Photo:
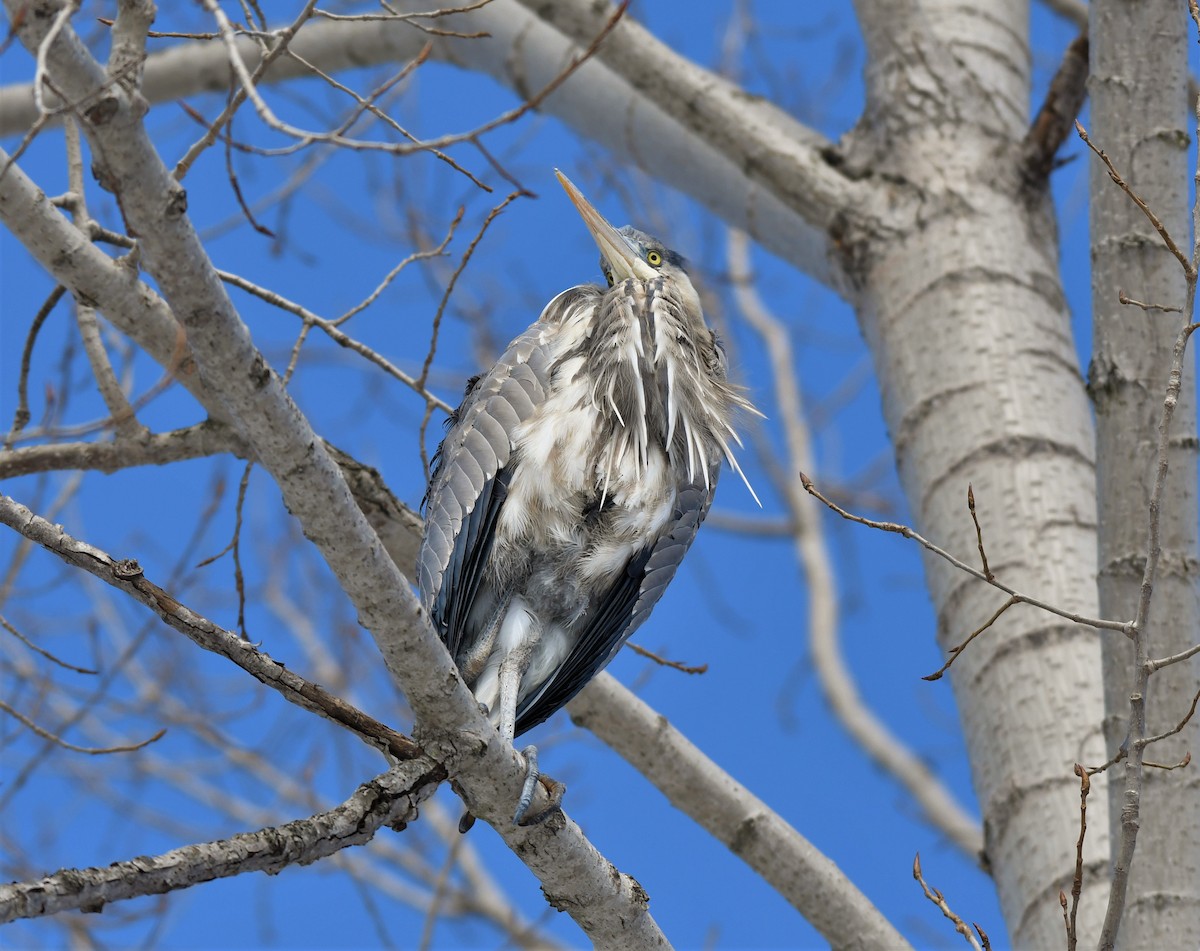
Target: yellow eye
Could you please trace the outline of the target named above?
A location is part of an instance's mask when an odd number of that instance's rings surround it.
[[[651,250],[647,252],[646,259],[651,266],[657,267],[661,265],[663,261],[662,255],[657,250]]]
[[[611,270],[605,270],[604,273],[608,286],[611,287],[614,285],[614,280],[613,275]]]

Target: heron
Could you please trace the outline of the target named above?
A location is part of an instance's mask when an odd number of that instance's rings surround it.
[[[723,460],[738,473],[753,492],[732,451],[741,444],[733,424],[739,413],[759,414],[742,390],[728,381],[724,349],[704,316],[684,259],[657,239],[628,226],[614,229],[562,172],[554,172],[601,252],[600,266],[607,286],[590,283],[572,287],[554,297],[531,326],[511,342],[492,369],[471,379],[432,461],[418,571],[421,602],[479,704],[507,743],[549,718],[604,669],[661,598],[709,510]],[[535,745],[521,751],[528,774],[512,821],[525,825],[539,775]],[[553,783],[558,798],[540,819],[558,808],[563,787]]]

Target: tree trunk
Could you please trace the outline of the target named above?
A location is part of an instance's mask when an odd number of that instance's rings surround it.
[[[846,241],[860,322],[873,353],[900,474],[918,529],[964,560],[980,564],[966,496],[973,484],[990,567],[1000,580],[1073,611],[1095,613],[1092,428],[1059,276],[1054,218],[1044,181],[1030,185],[1019,152],[1028,125],[1029,59],[1023,3],[924,4],[921,10],[859,2],[871,59],[867,116],[849,144],[848,165],[868,164],[894,181],[895,232]],[[1060,948],[1063,942],[1059,889],[1070,890],[1079,820],[1079,785],[1071,766],[1104,759],[1096,728],[1102,716],[1098,632],[1022,605],[1010,610],[968,647],[951,669],[985,827],[985,862],[993,872],[1014,947]],[[938,641],[947,651],[996,612],[1006,597],[933,556],[925,558],[928,582],[938,614]],[[1087,838],[1080,934],[1098,934],[1107,865],[1105,822],[1099,821]]]
[[[1184,271],[1143,213],[1093,158],[1090,189],[1094,339],[1090,381],[1097,428],[1100,610],[1105,617],[1132,619],[1136,614],[1147,553],[1148,504],[1155,475],[1158,432],[1174,342],[1191,315],[1159,309],[1184,307],[1186,292]],[[1183,247],[1188,248],[1187,178],[1188,170],[1187,40],[1189,28],[1185,5],[1175,0],[1092,0],[1091,138]],[[1200,775],[1195,768],[1179,771],[1143,770],[1130,759],[1114,768],[1109,790],[1111,835],[1117,842],[1127,822],[1141,823],[1119,939],[1124,948],[1196,947],[1200,940]],[[1169,475],[1161,509],[1161,560],[1148,623],[1143,633],[1150,658],[1174,654],[1194,643],[1200,626],[1197,602],[1196,412],[1193,361],[1188,361],[1172,428]],[[1107,632],[1102,639],[1106,713],[1104,734],[1110,757],[1127,742],[1135,662],[1132,642]],[[1149,680],[1146,695],[1147,728],[1151,736],[1173,727],[1185,715],[1197,686],[1197,659],[1157,671]],[[1145,749],[1146,760],[1170,765],[1200,750],[1200,722],[1194,720],[1181,734]],[[1120,293],[1158,307],[1148,309],[1119,303]],[[1126,784],[1141,781],[1140,797]]]

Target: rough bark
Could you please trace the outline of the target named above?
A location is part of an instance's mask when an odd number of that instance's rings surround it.
[[[52,0],[30,3],[7,0],[6,7],[22,42],[33,51],[47,41],[46,65],[58,91],[81,109],[99,178],[120,197],[126,224],[138,234],[143,263],[183,327],[201,378],[220,398],[239,431],[278,484],[288,508],[325,559],[358,612],[361,623],[374,635],[387,663],[418,716],[418,734],[426,750],[454,776],[476,815],[490,822],[541,880],[550,903],[571,915],[596,944],[608,946],[660,947],[667,943],[647,909],[648,898],[634,879],[617,871],[565,816],[531,829],[514,828],[509,818],[524,775],[524,764],[481,715],[440,641],[429,627],[411,589],[356,506],[340,471],[257,348],[233,307],[188,218],[186,193],[164,167],[141,122],[145,107],[136,91],[110,82],[68,25],[50,42],[46,38],[63,4]]]
[[[824,284],[838,280],[828,249],[827,226],[847,208],[858,204],[856,183],[832,172],[820,154],[829,142],[766,101],[745,96],[722,79],[689,64],[639,27],[619,44],[620,58],[612,67],[598,57],[588,61],[541,105],[543,110],[656,176],[670,168],[672,183],[782,257],[797,262]],[[410,60],[432,39],[431,56],[491,76],[526,97],[545,87],[578,52],[575,42],[513,0],[496,0],[480,9],[440,21],[446,29],[488,33],[484,38],[431,37],[402,22],[309,22],[292,41],[298,55],[327,72]],[[184,43],[147,58],[144,90],[148,102],[155,103],[228,87],[230,72],[226,53],[219,43]],[[713,146],[713,115],[693,112],[671,117],[645,89],[665,62],[688,65],[689,70],[676,69],[673,90],[683,103],[715,98],[725,114],[740,114],[748,135],[729,137],[730,152]],[[0,87],[0,136],[23,132],[37,117],[30,84]],[[787,179],[787,200],[751,174],[765,141],[787,143],[791,164],[785,177],[775,164],[776,179]],[[297,61],[284,57],[272,63],[262,82],[275,83],[298,77]],[[603,27],[614,10],[602,7],[574,20],[592,30],[583,40],[586,46]],[[250,71],[262,59],[258,45],[244,38],[237,45]],[[399,11],[426,10],[423,0],[403,0],[392,5]],[[621,71],[630,69],[641,82],[635,83]]]
[[[833,863],[749,791],[710,760],[672,725],[608,674],[593,680],[568,706],[574,722],[591,730],[652,782],[677,806],[761,875],[816,928],[832,947],[849,951],[885,948],[902,950],[910,945]]]
[[[618,26],[608,47],[544,104],[590,137],[686,191],[796,265],[840,289],[855,305],[875,360],[903,485],[919,529],[962,556],[975,550],[974,532],[965,504],[967,484],[973,484],[992,570],[1010,583],[1083,614],[1097,614],[1093,432],[1059,279],[1053,216],[1043,179],[1029,179],[1025,159],[1030,73],[1026,4],[1020,0],[858,1],[869,53],[868,104],[861,124],[838,149],[765,107],[729,108],[735,92],[695,67],[657,71],[663,50],[633,24]],[[1059,947],[1062,941],[1057,891],[1070,888],[1078,819],[1078,787],[1071,764],[1102,762],[1099,634],[1018,607],[972,644],[951,670],[985,822],[985,853],[996,880],[1014,946]],[[437,56],[491,73],[524,94],[536,90],[566,62],[574,41],[587,41],[613,12],[604,3],[498,0],[462,22],[494,33],[489,42],[438,41]],[[245,381],[225,378],[251,351],[214,338],[239,326],[209,283],[198,289],[218,306],[199,312],[192,296],[159,283],[205,352],[197,357],[216,389],[234,400]],[[996,610],[995,593],[932,559],[926,564],[942,647],[949,648]],[[1080,934],[1098,934],[1107,858],[1105,823],[1094,819],[1087,843]],[[270,460],[290,501],[297,498],[286,448],[271,444],[277,435],[246,433],[247,442]],[[350,596],[388,590],[394,576],[370,558],[354,566],[362,577],[347,579]],[[322,34],[325,46],[305,53],[325,67],[358,51],[341,25]],[[340,549],[331,560],[367,553],[371,537],[352,519]],[[297,513],[318,542],[334,544],[322,514],[301,505]],[[445,722],[476,731],[466,709],[442,698],[454,711]],[[319,459],[321,491],[337,489],[335,474]],[[386,636],[377,605],[367,604],[364,619]],[[758,164],[753,150],[774,137],[784,139]],[[290,411],[272,379],[263,379],[280,411]],[[407,650],[421,643],[402,630],[394,643]],[[669,108],[652,106],[670,79]],[[714,139],[714,123],[734,123],[745,135],[723,129]],[[1096,789],[1091,807],[1101,813],[1102,790]],[[228,70],[216,56],[222,83]]]
[[[1094,340],[1089,385],[1096,412],[1097,489],[1100,611],[1106,616],[1131,619],[1136,615],[1147,554],[1148,505],[1156,466],[1158,431],[1175,337],[1192,316],[1159,308],[1183,308],[1187,297],[1184,271],[1144,214],[1112,180],[1099,160],[1089,155]],[[1189,132],[1187,53],[1189,26],[1185,5],[1174,0],[1094,0],[1090,5],[1092,45],[1090,137],[1185,249],[1189,230],[1187,199]],[[1141,769],[1133,756],[1111,770],[1109,822],[1114,843],[1136,831],[1136,849],[1118,939],[1123,948],[1194,947],[1200,942],[1200,771]],[[1146,628],[1140,633],[1149,657],[1172,656],[1200,638],[1200,608],[1198,604],[1196,422],[1194,360],[1188,360],[1172,428],[1169,472],[1160,525],[1162,556]],[[1130,695],[1136,688],[1134,645],[1126,638],[1106,634],[1103,639],[1104,734],[1110,757],[1127,743],[1131,724]],[[1200,663],[1195,659],[1154,672],[1145,691],[1146,726],[1150,735],[1166,731],[1184,717],[1199,682]],[[1182,733],[1145,749],[1146,760],[1169,765],[1200,749],[1200,722],[1194,720]],[[1120,293],[1156,307],[1121,305]]]
[[[893,180],[892,191],[919,195],[920,209],[891,236],[866,235],[857,251],[853,296],[875,361],[900,474],[918,529],[964,557],[976,547],[965,495],[973,484],[991,570],[1006,582],[1032,590],[1063,606],[1087,612],[1095,607],[1092,430],[1059,278],[1054,221],[1045,186],[1025,182],[1018,153],[1030,119],[1027,12],[1022,2],[884,5],[873,1],[858,4],[870,53],[867,115],[847,146],[847,164]],[[1029,609],[1009,611],[962,654],[950,670],[984,818],[986,860],[993,870],[1013,946],[1056,948],[1063,942],[1057,895],[1072,879],[1078,823],[1078,786],[1071,764],[1103,755],[1095,731],[1100,715],[1098,634]],[[927,579],[938,614],[938,641],[947,650],[984,621],[1003,599],[944,564],[926,558]],[[1107,853],[1106,837],[1099,833],[1087,839],[1080,933],[1098,932]]]

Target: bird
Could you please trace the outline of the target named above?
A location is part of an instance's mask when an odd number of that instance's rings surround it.
[[[723,460],[737,472],[758,501],[734,455],[736,416],[759,413],[742,389],[728,381],[724,348],[706,321],[684,259],[657,239],[631,227],[613,228],[564,174],[554,171],[599,249],[604,285],[587,282],[554,296],[531,326],[511,342],[491,370],[469,379],[463,400],[447,421],[447,431],[431,462],[418,567],[421,603],[476,700],[507,743],[548,719],[604,668],[659,601],[710,509]],[[535,745],[521,750],[528,775],[512,821],[525,825],[539,775]],[[540,819],[559,807],[563,787],[556,783],[557,799]]]

